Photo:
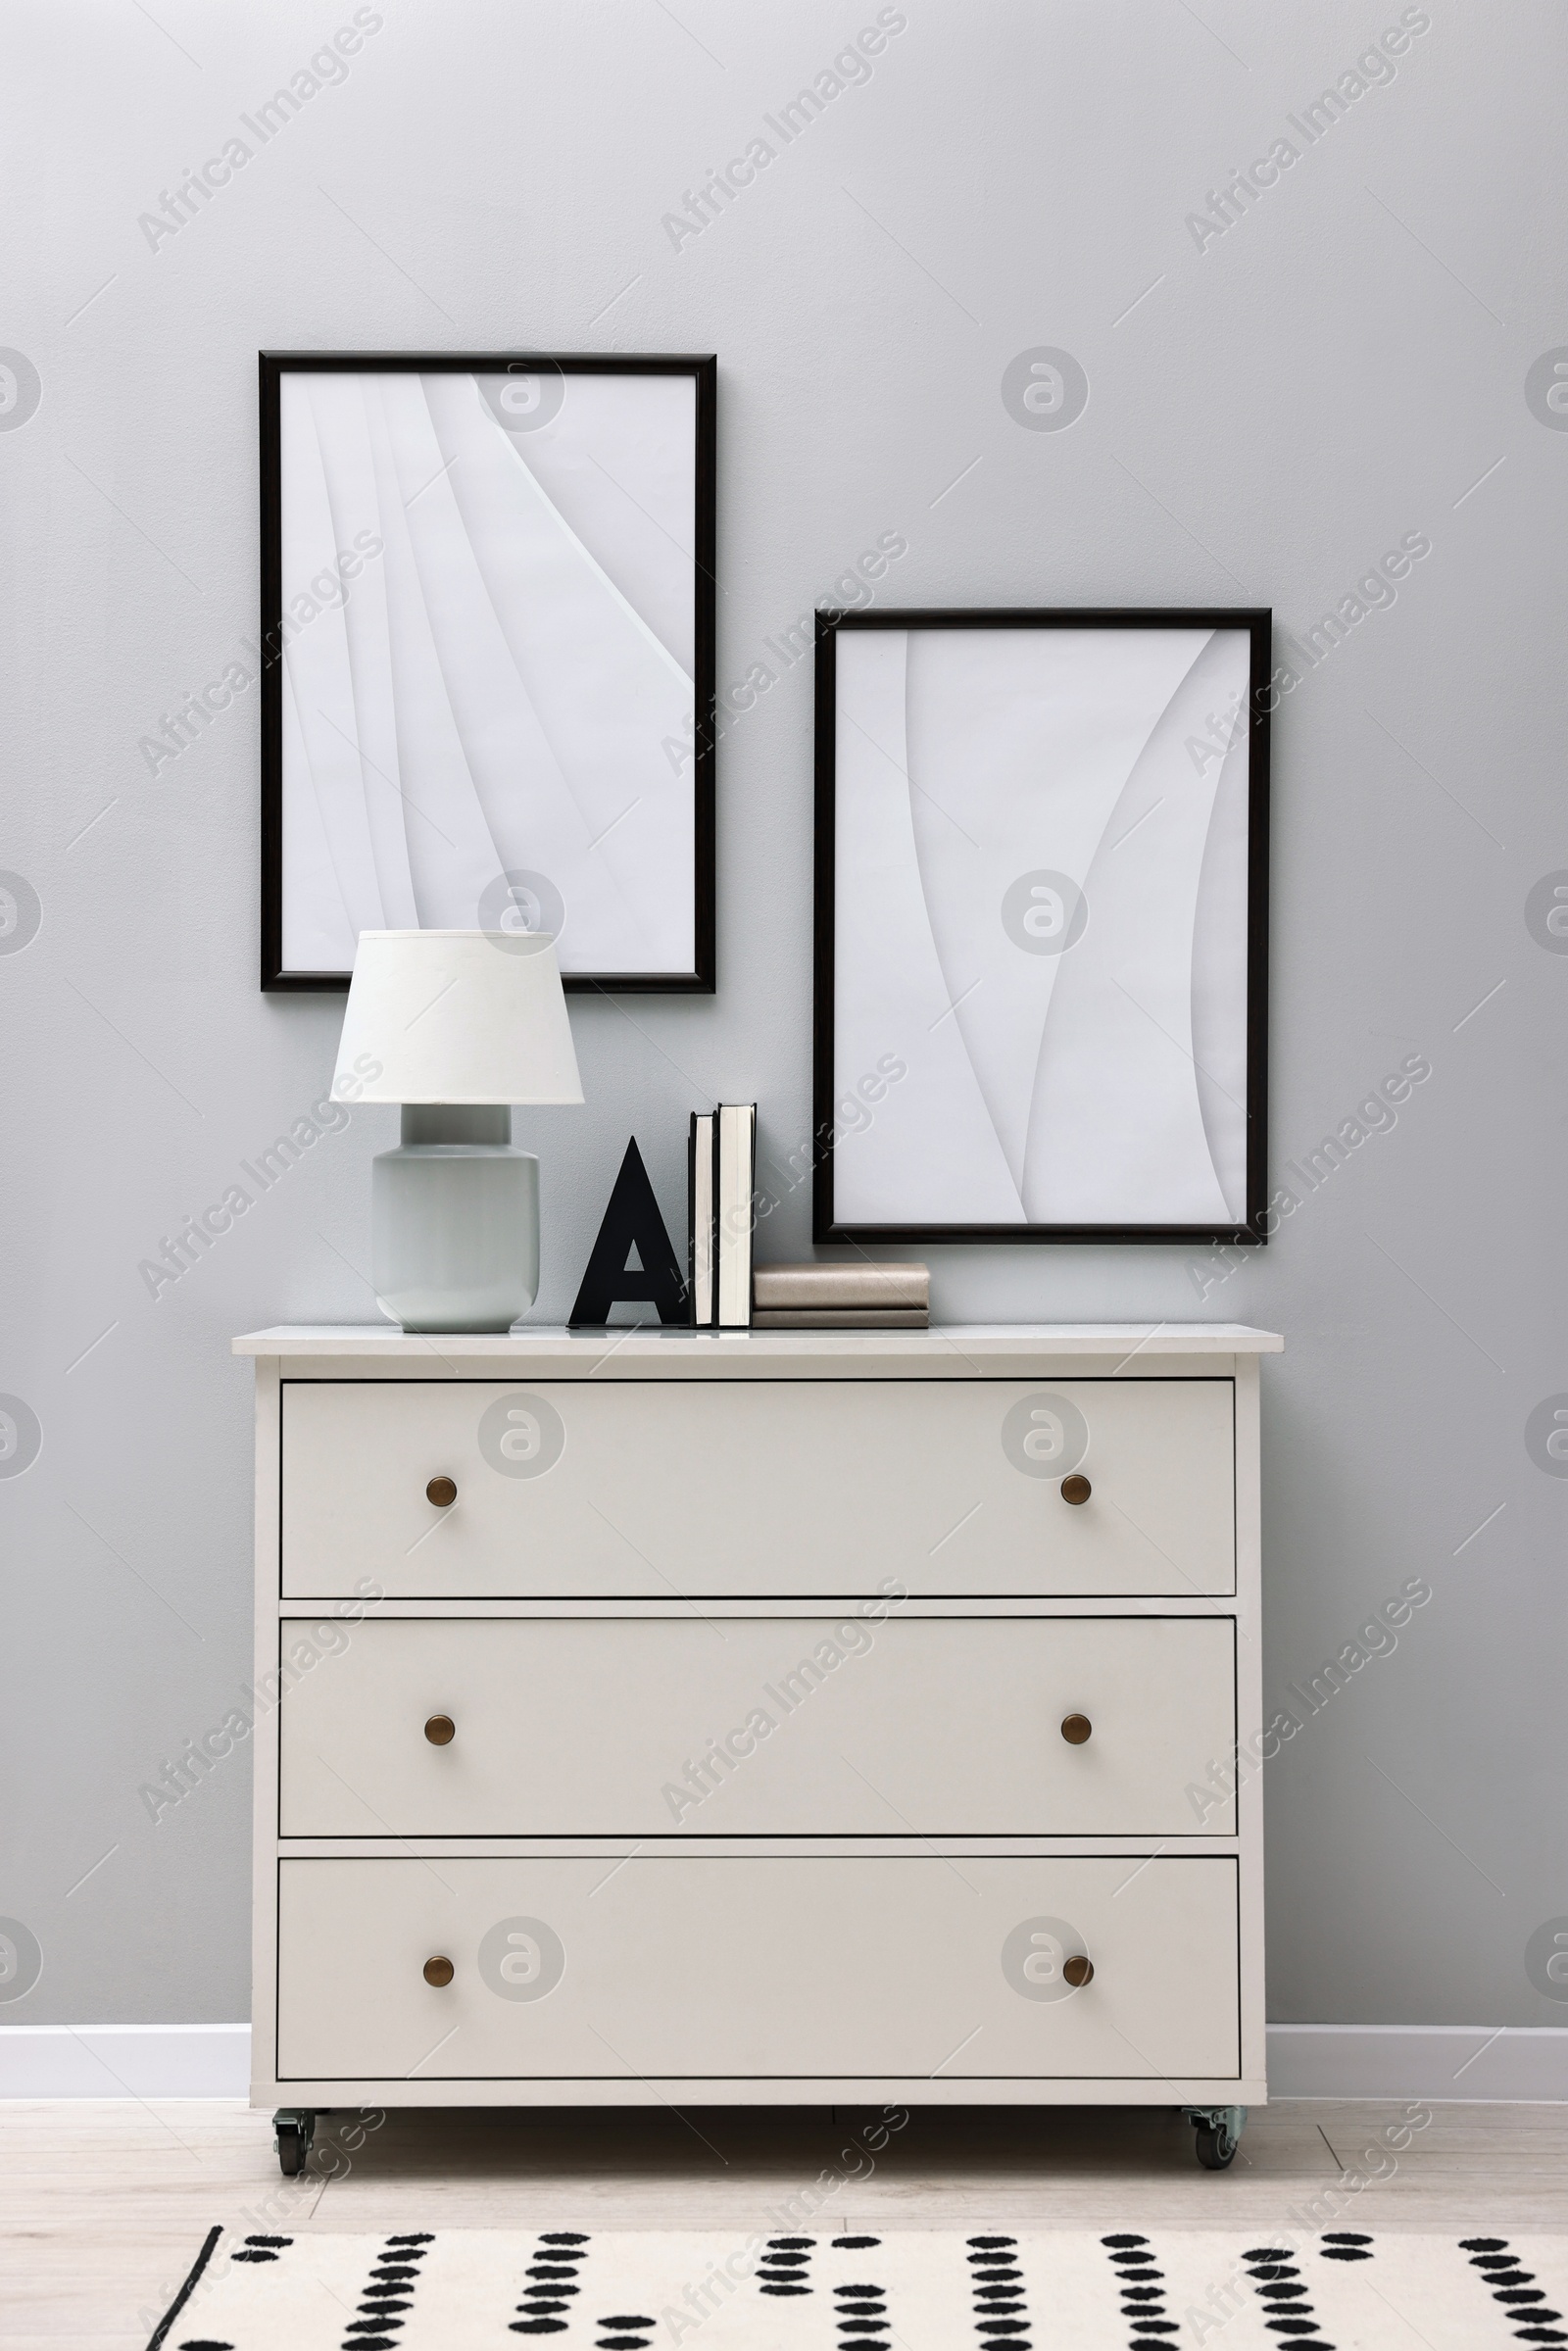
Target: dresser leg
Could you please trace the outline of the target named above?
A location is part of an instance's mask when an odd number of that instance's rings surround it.
[[[304,2173],[314,2137],[317,2116],[313,2110],[279,2109],[273,2116],[274,2142],[281,2174],[289,2179]]]
[[[1235,2158],[1248,2111],[1245,2107],[1183,2108],[1185,2119],[1195,2126],[1197,2132],[1196,2152],[1200,2164],[1205,2169],[1216,2170],[1227,2168]]]

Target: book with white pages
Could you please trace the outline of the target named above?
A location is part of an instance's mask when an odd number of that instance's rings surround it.
[[[717,1146],[715,1155],[717,1178],[716,1226],[716,1324],[724,1328],[749,1328],[752,1318],[752,1280],[756,1140],[756,1104],[720,1104],[717,1113]]]

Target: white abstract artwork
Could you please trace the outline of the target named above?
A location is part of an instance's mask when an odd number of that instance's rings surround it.
[[[668,372],[423,370],[415,363],[374,369],[282,367],[278,380],[277,569],[281,626],[276,951],[281,974],[348,974],[361,929],[438,927],[551,931],[564,975],[691,982],[700,962],[699,808],[693,714],[703,707],[697,367]]]
[[[833,759],[831,1102],[817,1110],[832,1126],[831,1215],[817,1231],[898,1227],[934,1239],[945,1229],[1177,1228],[1221,1232],[1247,1219],[1249,1155],[1250,1004],[1257,1017],[1259,975],[1249,971],[1252,756],[1249,718],[1250,627],[1182,625],[1167,625],[838,627]]]

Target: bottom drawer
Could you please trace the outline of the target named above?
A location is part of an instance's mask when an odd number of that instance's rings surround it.
[[[662,1857],[546,1859],[298,1858],[279,1863],[278,2079],[283,2080],[708,2080],[925,2078],[1239,2078],[1237,1868],[1230,1857]],[[1087,1954],[1093,1980],[1075,1989],[1064,1981],[1064,1962]],[[451,1961],[451,1983],[432,1986],[422,1973],[432,1956]]]

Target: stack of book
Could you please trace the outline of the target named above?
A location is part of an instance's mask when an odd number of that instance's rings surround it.
[[[754,1277],[754,1326],[760,1328],[927,1328],[929,1324],[929,1268],[918,1263],[822,1262],[757,1267]]]
[[[720,1105],[713,1113],[692,1114],[688,1150],[689,1200],[689,1283],[693,1324],[699,1327],[744,1328],[752,1322],[753,1235],[755,1222],[756,1104]]]

